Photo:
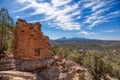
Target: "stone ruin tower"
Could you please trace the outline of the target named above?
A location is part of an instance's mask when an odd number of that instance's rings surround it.
[[[28,23],[24,20],[20,19],[18,19],[16,25],[16,29],[14,37],[14,57],[18,59],[31,60],[35,60],[49,58],[51,56],[50,51],[51,53],[50,48],[49,41],[49,37],[43,35],[43,33],[41,31],[41,24],[39,22],[32,24],[33,23]]]

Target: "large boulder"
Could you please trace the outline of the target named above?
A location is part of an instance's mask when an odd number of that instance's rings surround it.
[[[13,70],[26,71],[30,71],[42,68],[48,67],[55,62],[54,61],[54,60],[51,56],[51,58],[36,60],[25,60],[13,58],[15,57],[11,54],[5,54],[4,57],[0,58],[0,71],[9,70]]]
[[[18,71],[0,71],[0,80],[37,80],[37,75],[31,73]]]

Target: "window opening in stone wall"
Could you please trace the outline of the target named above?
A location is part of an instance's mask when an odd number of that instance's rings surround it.
[[[35,35],[31,34],[29,35],[32,37]]]
[[[30,27],[30,29],[35,29],[32,27]]]
[[[35,56],[39,56],[40,54],[40,49],[35,49]]]
[[[17,46],[14,46],[14,49],[17,49]]]
[[[24,32],[24,30],[21,30],[21,32]]]
[[[34,32],[37,32],[35,29]]]
[[[37,40],[35,37],[34,40]]]

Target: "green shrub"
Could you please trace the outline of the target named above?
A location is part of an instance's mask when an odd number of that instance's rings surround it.
[[[114,77],[118,79],[120,79],[120,56],[117,52],[117,54],[108,53],[110,52],[106,53],[106,54],[96,50],[85,51],[77,50],[71,48],[65,47],[56,46],[52,46],[52,51],[53,55],[60,55],[65,57],[66,58],[76,62],[83,66],[87,68],[90,73],[91,73],[94,78],[94,80],[100,80],[101,77],[105,77],[107,73],[108,74],[110,75],[108,76]],[[82,75],[81,73],[80,75]]]

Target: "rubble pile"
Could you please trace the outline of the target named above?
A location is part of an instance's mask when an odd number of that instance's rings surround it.
[[[43,68],[45,69],[35,71],[35,73],[36,73],[40,76],[41,76],[43,80],[92,80],[92,77],[87,70],[87,69],[72,61],[68,60],[67,60],[64,58],[60,56],[54,56],[55,62],[54,60],[54,64],[47,68]],[[82,75],[80,77],[80,74],[84,74]]]

